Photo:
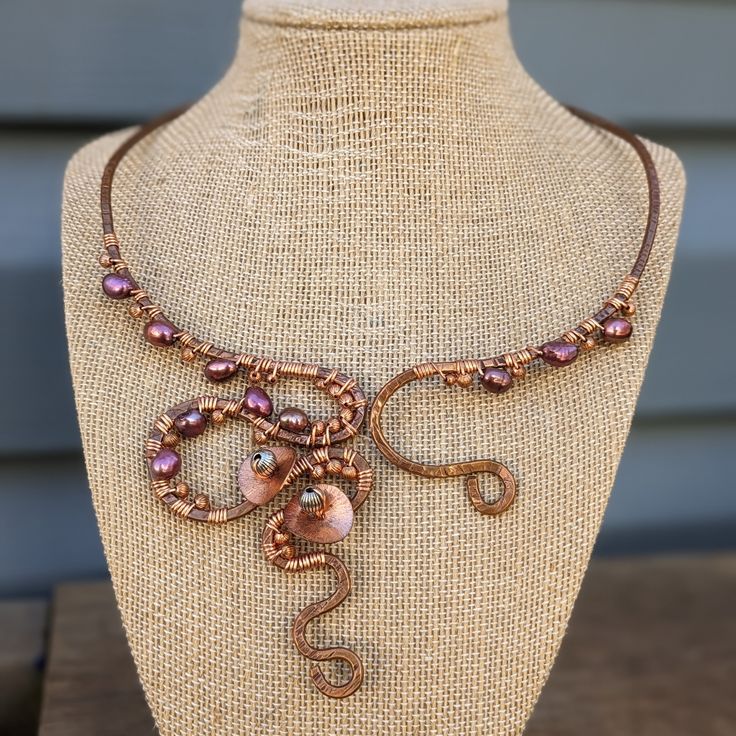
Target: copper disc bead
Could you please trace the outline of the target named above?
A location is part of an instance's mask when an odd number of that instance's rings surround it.
[[[278,418],[282,428],[296,434],[304,432],[309,426],[309,419],[305,412],[298,408],[294,407],[286,407],[280,413]]]
[[[633,326],[627,319],[620,317],[611,317],[603,323],[603,337],[607,342],[616,343],[624,342],[631,337],[633,330]]]
[[[175,330],[171,325],[165,322],[155,320],[147,323],[144,329],[144,337],[150,344],[159,347],[164,347],[171,346],[175,340]]]
[[[238,367],[234,360],[218,358],[209,361],[204,368],[204,374],[207,379],[213,382],[222,382],[229,379],[237,373]]]
[[[272,500],[284,487],[297,458],[297,454],[291,447],[283,447],[264,448],[253,453],[242,463],[238,475],[238,483],[241,493],[245,499],[257,505],[263,505]]]
[[[577,359],[579,352],[578,346],[572,343],[560,340],[561,341],[551,341],[544,344],[541,349],[542,353],[540,357],[548,364],[555,367],[563,367],[569,365]]]
[[[273,403],[268,393],[258,386],[251,386],[246,391],[244,398],[245,410],[260,417],[269,417],[273,412]]]
[[[350,500],[338,487],[326,484],[319,484],[304,489],[310,493],[321,498],[321,509],[319,515],[315,515],[311,510],[305,509],[302,503],[303,492],[294,496],[284,509],[284,519],[286,528],[295,535],[311,542],[323,544],[338,542],[345,538],[353,527],[353,508]],[[311,503],[304,503],[309,508]]]
[[[513,379],[509,372],[502,368],[494,367],[488,367],[483,372],[480,381],[484,389],[490,393],[499,394],[506,392],[512,387]]]

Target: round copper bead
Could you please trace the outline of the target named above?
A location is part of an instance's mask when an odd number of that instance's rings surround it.
[[[488,367],[483,372],[480,381],[484,389],[490,393],[499,394],[506,392],[513,386],[513,379],[509,372],[502,368],[494,367]]]
[[[209,361],[204,368],[204,374],[207,379],[213,382],[222,382],[234,376],[238,369],[237,365],[233,360],[217,358]]]
[[[175,340],[175,330],[170,324],[160,321],[155,320],[147,323],[144,329],[144,336],[147,342],[154,346],[161,347],[171,346]]]
[[[563,367],[569,365],[577,359],[579,352],[578,346],[574,344],[563,341],[551,341],[542,345],[541,352],[541,357],[547,364],[557,367]]]
[[[171,449],[165,448],[157,453],[152,459],[150,463],[150,471],[153,478],[157,480],[169,480],[178,474],[181,466],[181,459],[178,453]]]
[[[116,273],[110,273],[105,276],[102,281],[102,288],[104,292],[109,298],[117,300],[124,299],[129,297],[133,288],[132,282],[128,279]]]
[[[252,386],[247,389],[244,397],[245,405],[245,410],[261,417],[269,417],[273,412],[273,404],[269,395],[261,388],[257,386]]]
[[[607,342],[618,343],[628,340],[632,336],[633,328],[631,322],[621,317],[611,317],[603,323],[603,337]]]
[[[462,388],[468,388],[472,386],[473,382],[473,375],[468,373],[458,374],[457,381],[457,385]]]
[[[191,438],[201,435],[207,427],[207,418],[202,412],[196,409],[191,409],[177,416],[174,420],[174,424],[179,433],[185,437]]]
[[[298,408],[294,407],[287,407],[281,411],[278,418],[282,428],[293,433],[300,433],[307,429],[310,423],[308,417],[305,412]]]

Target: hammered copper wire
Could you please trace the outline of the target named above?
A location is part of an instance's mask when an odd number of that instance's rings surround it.
[[[386,403],[396,391],[409,383],[438,375],[448,383],[468,388],[471,382],[459,378],[489,367],[503,367],[516,377],[524,376],[526,366],[541,357],[541,346],[528,346],[522,349],[483,359],[468,359],[437,363],[433,362],[420,364],[393,377],[380,389],[372,405],[369,426],[374,442],[385,457],[397,467],[424,477],[446,477],[469,476],[466,482],[468,497],[475,508],[483,514],[497,515],[508,509],[516,495],[516,481],[506,466],[494,460],[480,460],[442,465],[433,465],[414,462],[397,452],[388,442],[382,430],[381,417]],[[630,303],[647,264],[655,238],[660,214],[660,184],[655,164],[643,142],[632,133],[596,115],[571,107],[570,111],[585,121],[597,126],[622,139],[634,148],[644,168],[647,182],[649,205],[646,224],[641,246],[633,266],[615,291],[595,314],[584,319],[575,327],[563,333],[560,339],[570,343],[580,343],[592,348],[591,337],[601,331],[603,322],[618,312],[631,309]],[[485,502],[481,496],[476,473],[488,472],[498,476],[503,486],[501,495],[492,503]]]
[[[347,568],[340,558],[324,552],[299,554],[286,559],[280,551],[289,545],[276,542],[276,535],[280,534],[284,524],[284,511],[280,510],[270,517],[262,532],[262,547],[265,557],[276,566],[288,572],[297,572],[329,567],[333,570],[337,579],[336,589],[328,598],[310,605],[303,609],[295,618],[292,628],[292,637],[298,652],[313,662],[310,668],[310,676],[319,691],[330,698],[344,698],[353,694],[362,684],[364,676],[364,669],[362,661],[356,653],[344,647],[315,648],[307,639],[306,628],[310,622],[332,610],[343,602],[351,592],[351,580]],[[343,661],[348,665],[351,674],[347,682],[341,685],[332,684],[326,678],[319,663],[329,661]]]

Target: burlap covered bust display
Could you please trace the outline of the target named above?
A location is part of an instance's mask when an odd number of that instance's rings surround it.
[[[527,77],[511,47],[505,0],[425,0],[352,3],[347,0],[253,0],[245,6],[239,50],[227,76],[187,113],[137,146],[120,167],[113,193],[117,232],[134,273],[178,324],[231,349],[337,367],[358,380],[370,398],[389,377],[419,361],[491,356],[556,336],[596,309],[630,268],[640,243],[648,204],[642,166],[629,146],[575,118]],[[519,497],[510,511],[498,518],[483,517],[469,505],[461,480],[427,480],[400,471],[381,458],[364,430],[354,444],[375,468],[376,484],[347,540],[333,547],[353,573],[353,595],[309,630],[317,645],[349,645],[365,660],[366,680],[356,695],[338,702],[318,694],[288,634],[295,613],[333,590],[333,577],[322,570],[289,576],[264,562],[258,542],[264,520],[278,503],[220,527],[177,519],[149,493],[143,447],[154,417],[173,405],[200,394],[242,395],[244,379],[212,389],[196,365],[181,365],[177,352],[144,344],[141,325],[100,292],[98,181],[107,158],[126,133],[108,135],[79,151],[67,169],[63,222],[66,313],[75,390],[93,499],[123,619],[145,691],[162,735],[504,735],[521,733],[557,652],[601,520],[634,409],[666,289],[684,189],[682,168],[672,152],[651,145],[663,185],[662,219],[651,262],[636,298],[635,334],[629,344],[590,351],[567,369],[538,368],[499,398],[428,382],[403,392],[385,413],[386,433],[410,458],[437,463],[492,457],[507,464],[519,480]],[[185,451],[187,479],[219,500],[237,498],[236,469],[253,447],[248,426],[229,423],[204,435]],[[274,393],[277,405],[299,404],[317,418],[330,404],[302,383],[280,383]]]

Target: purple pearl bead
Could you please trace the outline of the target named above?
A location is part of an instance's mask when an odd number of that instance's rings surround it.
[[[150,468],[151,476],[157,480],[167,480],[172,478],[179,473],[181,463],[181,459],[178,453],[168,448],[163,448],[154,456],[150,463]]]
[[[144,331],[145,339],[151,344],[155,346],[162,347],[171,346],[175,340],[175,332],[173,327],[167,323],[159,321],[151,321],[146,324]]]
[[[563,341],[551,341],[542,345],[542,359],[550,365],[557,367],[563,367],[570,364],[575,361],[578,356],[579,350],[577,345]]]
[[[201,435],[207,427],[207,420],[205,415],[197,409],[191,409],[177,416],[174,420],[174,425],[181,435],[189,438]]]
[[[204,368],[204,373],[207,379],[214,382],[222,382],[232,377],[237,372],[238,368],[237,364],[233,361],[228,359],[213,359],[206,364]]]
[[[619,317],[611,317],[603,323],[603,335],[606,341],[614,343],[624,342],[629,339],[633,331],[632,324],[626,319]]]
[[[509,372],[502,368],[494,367],[487,367],[484,371],[481,377],[480,382],[484,389],[493,394],[500,394],[505,392],[511,388],[513,380]]]
[[[309,425],[309,419],[305,412],[296,407],[285,407],[280,413],[278,418],[281,425],[286,430],[296,434],[303,432]]]
[[[249,412],[253,413],[261,417],[269,417],[273,411],[273,404],[271,398],[262,388],[255,386],[250,386],[245,393],[245,409]]]
[[[117,300],[129,297],[133,287],[133,285],[130,280],[116,273],[110,273],[105,276],[102,281],[102,288],[104,292],[109,298]]]

